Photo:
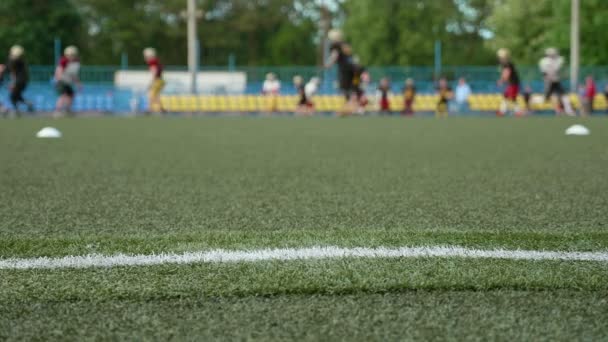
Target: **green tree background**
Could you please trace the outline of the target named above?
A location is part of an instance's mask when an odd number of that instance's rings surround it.
[[[320,19],[321,4],[329,4],[334,26],[342,27],[363,62],[369,65],[433,65],[435,39],[442,41],[444,65],[490,65],[495,63],[494,51],[499,47],[509,47],[519,63],[534,65],[547,46],[557,46],[567,57],[569,50],[570,0],[309,0],[199,0],[199,5],[205,12],[198,29],[201,40],[201,58],[203,65],[226,65],[230,55],[234,56],[238,65],[258,66],[293,65],[315,65],[319,60],[321,36]],[[64,45],[75,44],[81,48],[86,64],[118,65],[122,53],[127,53],[132,65],[142,65],[141,50],[151,45],[157,48],[166,64],[183,66],[186,62],[186,24],[182,16],[186,0],[1,0],[0,7],[0,51],[7,51],[12,44],[24,44],[29,61],[34,64],[51,64],[53,60],[53,41],[58,36]],[[582,63],[586,65],[608,65],[608,50],[602,48],[608,21],[608,7],[605,0],[583,0],[581,4]]]

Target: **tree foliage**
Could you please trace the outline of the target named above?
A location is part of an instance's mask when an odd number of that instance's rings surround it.
[[[48,64],[53,62],[54,52],[53,48],[55,38],[59,38],[68,44],[76,44],[84,40],[83,29],[84,23],[75,6],[68,0],[0,0],[0,52],[0,58],[4,57],[4,51],[8,52],[11,45],[20,44],[26,49],[27,58],[31,63],[42,64]]]
[[[313,64],[315,60],[315,45],[313,40],[316,31],[314,23],[296,11],[293,0],[215,0],[200,2],[204,15],[199,24],[199,33],[202,62],[207,65],[225,65],[230,55],[235,55],[238,63],[254,65],[267,64],[274,65]],[[89,26],[93,39],[89,40],[89,45],[100,45],[112,48],[105,51],[98,51],[98,63],[107,63],[112,60],[117,61],[121,52],[126,52],[137,61],[144,46],[155,46],[161,53],[165,62],[169,64],[182,65],[186,63],[186,22],[183,15],[186,2],[182,0],[78,0],[79,6]]]
[[[442,41],[444,60],[449,64],[484,64],[490,61],[490,55],[484,46],[483,36],[485,19],[488,15],[488,1],[482,0],[465,1],[461,0],[437,0],[433,1],[415,0],[388,0],[382,1],[370,0],[347,1],[345,29],[355,49],[367,63],[378,65],[429,65],[433,64],[435,40]]]
[[[570,22],[571,0],[534,1],[524,0],[495,0],[493,6],[492,13],[488,20],[488,25],[494,35],[493,39],[487,41],[487,45],[493,49],[500,47],[508,47],[521,64],[535,64],[542,56],[544,49],[548,47],[558,47],[564,56],[569,56],[570,38]],[[605,0],[582,0],[581,5],[581,64],[586,65],[603,65],[608,64],[608,50],[599,48],[605,40],[605,29],[608,25],[608,7]]]
[[[225,62],[229,53],[237,56],[239,64],[254,65],[283,65],[314,64],[316,52],[314,39],[318,33],[315,23],[304,13],[296,10],[294,0],[216,0],[206,2],[204,6],[206,16],[201,26],[204,58]]]
[[[499,47],[508,47],[521,64],[535,64],[546,46],[557,46],[565,56],[569,53],[570,0],[266,0],[197,0],[205,14],[199,23],[202,65],[227,65],[229,56],[234,55],[238,65],[311,65],[318,62],[321,49],[320,7],[325,4],[332,10],[333,25],[342,27],[364,63],[371,65],[433,65],[434,41],[442,41],[444,65],[486,65],[495,63],[494,51]],[[165,64],[182,65],[186,63],[186,23],[182,15],[186,5],[186,0],[0,0],[0,59],[12,44],[25,45],[30,63],[50,65],[53,61],[53,40],[60,37],[64,46],[71,44],[80,46],[86,64],[120,64],[121,53],[127,53],[131,64],[142,64],[141,50],[149,45],[157,48]],[[600,48],[605,39],[604,28],[608,26],[608,7],[605,0],[583,0],[581,4],[582,63],[586,65],[608,64],[608,50]]]

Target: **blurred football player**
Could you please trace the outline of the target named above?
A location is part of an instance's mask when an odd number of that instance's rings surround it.
[[[16,115],[20,116],[20,105],[22,104],[26,106],[29,112],[33,112],[33,106],[30,102],[25,100],[23,96],[23,93],[27,87],[29,79],[29,74],[27,65],[24,56],[25,52],[22,46],[16,45],[10,48],[7,64],[0,69],[0,78],[2,78],[4,73],[8,74],[10,79],[9,90],[9,98]]]
[[[60,60],[56,68],[55,73],[56,88],[59,95],[56,106],[56,115],[62,115],[67,113],[71,113],[73,102],[75,95],[75,87],[81,88],[81,85],[79,76],[81,64],[78,56],[79,54],[78,49],[74,46],[68,46],[64,51],[64,55]]]
[[[531,86],[527,85],[524,87],[523,96],[525,108],[524,109],[526,115],[528,115],[532,113],[532,91]]]
[[[3,64],[0,64],[0,90],[3,84],[4,75],[6,68],[7,67]],[[1,113],[3,117],[4,116],[6,115],[8,111],[7,110],[1,102],[0,103],[0,115]]]
[[[352,50],[351,46],[345,42],[342,32],[334,29],[328,33],[328,38],[331,43],[330,50],[330,55],[328,60],[325,65],[325,68],[329,68],[336,64],[338,67],[338,75],[339,87],[346,100],[344,108],[337,114],[341,116],[352,114],[358,106],[356,97],[353,100],[353,94],[355,90],[353,82],[355,75]]]
[[[354,92],[355,96],[354,100],[356,105],[356,110],[358,114],[364,114],[366,106],[368,105],[369,101],[366,95],[367,87],[370,81],[370,77],[368,72],[364,65],[362,65],[358,57],[359,56],[353,56],[352,60],[353,64],[353,73],[352,88]]]
[[[500,86],[507,84],[504,93],[504,99],[501,104],[498,113],[497,111],[498,116],[504,116],[511,110],[514,115],[519,116],[523,114],[518,105],[517,101],[520,85],[520,79],[517,70],[512,62],[509,50],[502,48],[497,51],[497,55],[501,70],[500,78],[497,83]]]
[[[304,90],[305,90],[306,99],[307,99],[309,107],[313,108],[314,107],[314,103],[312,101],[313,97],[315,96],[318,91],[319,86],[321,81],[318,77],[312,77],[306,85]]]
[[[560,80],[560,73],[564,63],[564,58],[560,56],[558,50],[554,48],[549,48],[545,50],[545,55],[539,62],[539,67],[543,75],[545,84],[545,101],[553,101],[556,114],[559,115],[566,113],[568,115],[574,115],[568,96],[565,92]]]
[[[446,79],[442,77],[439,81],[437,89],[437,93],[439,97],[437,105],[436,114],[436,118],[447,118],[449,115],[449,102],[453,97],[453,92]]]
[[[274,73],[268,73],[263,84],[262,91],[263,95],[267,98],[268,112],[274,112],[278,111],[278,98],[280,93],[281,85],[279,81]]]
[[[304,80],[301,76],[297,75],[298,76],[294,76],[293,81],[294,86],[298,95],[298,101],[295,112],[297,114],[305,115],[309,113],[311,104],[306,94]]]
[[[580,110],[581,116],[585,116],[592,115],[594,110],[594,102],[597,90],[595,82],[593,77],[590,75],[585,78],[585,86],[581,85],[580,90],[580,98],[581,106]]]
[[[385,114],[391,114],[390,98],[391,94],[391,87],[390,82],[388,78],[384,78],[380,80],[377,92],[377,99],[380,113]]]
[[[414,115],[414,105],[416,93],[416,89],[414,81],[412,78],[408,78],[405,83],[405,86],[403,90],[404,102],[404,106],[403,115],[410,116]]]
[[[604,87],[604,91],[603,94],[606,102],[608,103],[608,84]]]
[[[156,49],[149,47],[143,50],[143,56],[149,70],[151,80],[148,87],[148,104],[150,112],[165,113],[165,110],[162,104],[161,97],[161,93],[166,84],[163,78],[163,66],[158,58]]]

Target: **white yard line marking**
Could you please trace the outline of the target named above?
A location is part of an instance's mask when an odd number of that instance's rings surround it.
[[[354,258],[452,258],[497,259],[539,261],[546,260],[608,262],[608,251],[598,252],[572,252],[498,249],[488,250],[477,249],[454,246],[429,246],[425,247],[409,247],[391,248],[387,247],[369,248],[361,248],[321,247],[299,248],[266,249],[243,251],[215,250],[198,252],[170,253],[147,255],[130,255],[120,254],[109,256],[95,254],[83,256],[21,258],[0,259],[0,269],[5,270],[89,268],[98,267],[142,266],[170,264],[219,263],[273,261]]]

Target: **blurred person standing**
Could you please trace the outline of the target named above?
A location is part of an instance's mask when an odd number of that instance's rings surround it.
[[[401,115],[410,116],[414,115],[414,106],[416,94],[416,89],[414,81],[412,78],[408,78],[405,82],[405,86],[403,90],[404,102],[404,109]]]
[[[280,81],[279,81],[274,73],[268,73],[265,78],[262,89],[262,93],[265,97],[267,101],[267,110],[270,112],[278,112],[278,98],[280,93],[281,85]]]
[[[157,56],[157,52],[155,48],[148,47],[143,50],[143,56],[148,68],[150,75],[150,82],[148,88],[148,111],[152,113],[158,112],[165,113],[165,110],[162,104],[161,97],[161,93],[166,84],[163,78],[163,74],[164,68]]]
[[[526,115],[531,114],[532,112],[532,108],[531,104],[532,98],[532,90],[530,86],[526,85],[523,92],[523,97],[525,106],[524,110]]]
[[[314,109],[314,104],[312,100],[318,91],[321,81],[318,77],[312,77],[306,85],[305,84],[304,91],[307,103],[307,105],[311,110]]]
[[[436,118],[447,118],[449,115],[449,104],[450,100],[452,100],[454,95],[452,90],[449,86],[446,78],[440,78],[437,89],[437,93],[439,97],[437,105],[436,114]]]
[[[607,84],[604,89],[604,95],[606,103],[608,104],[608,84]],[[607,107],[607,112],[608,110],[608,105]]]
[[[24,57],[25,52],[22,46],[16,45],[10,48],[7,64],[0,71],[0,78],[2,78],[4,73],[8,73],[10,81],[9,88],[9,98],[15,114],[16,116],[20,116],[20,110],[19,105],[22,104],[27,107],[28,112],[33,112],[33,106],[30,102],[25,100],[23,96],[23,93],[27,87],[29,80],[29,76],[28,67]]]
[[[295,113],[302,115],[309,115],[311,112],[312,103],[307,96],[306,90],[306,86],[304,83],[304,79],[298,75],[293,77],[293,83],[299,98],[298,99],[298,103],[296,107]]]
[[[517,103],[517,98],[519,93],[520,83],[520,79],[515,66],[512,62],[510,53],[508,49],[502,48],[497,51],[497,55],[501,71],[500,77],[497,83],[500,86],[507,84],[504,93],[504,98],[497,113],[498,116],[504,116],[510,111],[517,116],[521,115],[522,113]]]
[[[461,114],[465,113],[469,111],[469,98],[472,93],[471,89],[465,78],[460,78],[457,86],[455,90],[454,101],[455,105],[455,109],[454,111]]]
[[[81,88],[81,85],[79,76],[81,64],[78,55],[78,49],[74,46],[68,46],[64,51],[64,55],[60,60],[56,68],[55,73],[56,88],[59,95],[56,106],[56,111],[55,115],[71,114],[73,102],[75,95],[75,87]]]
[[[6,67],[4,64],[0,64],[0,90],[3,84],[4,74]],[[5,116],[7,112],[7,110],[2,103],[1,101],[0,104],[0,114],[2,114],[2,116]]]
[[[595,82],[592,76],[587,76],[583,88],[581,92],[581,116],[585,116],[592,115],[594,110],[594,101],[596,94],[596,87]]]
[[[352,88],[355,94],[357,108],[356,106],[357,113],[364,114],[365,108],[369,103],[368,99],[366,95],[366,91],[370,80],[369,74],[366,68],[361,63],[357,56],[353,56],[353,73]]]
[[[548,48],[545,52],[545,56],[539,61],[539,67],[543,75],[545,84],[545,101],[547,102],[553,100],[556,115],[566,114],[570,115],[574,115],[569,99],[561,83],[561,70],[564,64],[564,58],[560,56],[558,50],[554,48]]]
[[[391,113],[390,99],[391,91],[391,87],[390,82],[388,78],[382,78],[378,87],[376,99],[377,98],[379,109],[381,114],[385,114],[390,115]]]

